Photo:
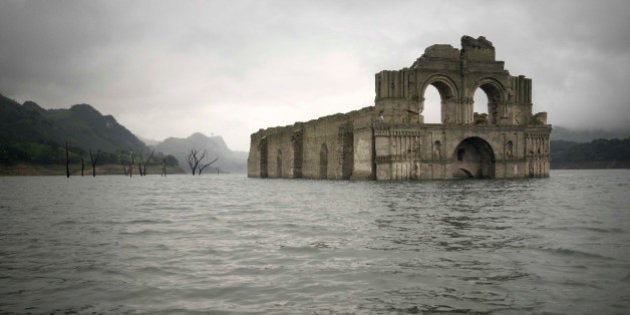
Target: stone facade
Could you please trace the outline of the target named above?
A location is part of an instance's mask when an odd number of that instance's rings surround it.
[[[531,80],[523,76],[511,76],[501,61],[495,61],[495,50],[491,42],[482,37],[475,39],[465,35],[461,40],[462,50],[446,45],[432,45],[409,68],[393,71],[380,71],[375,78],[375,105],[345,114],[338,114],[288,126],[262,129],[251,135],[251,144],[248,161],[248,177],[310,178],[315,179],[366,179],[389,180],[442,179],[466,177],[485,178],[508,178],[547,177],[549,173],[549,137],[551,129],[545,113],[532,114]],[[441,124],[426,124],[423,119],[424,93],[429,84],[436,87],[441,97]],[[487,114],[473,113],[473,94],[479,88],[485,92],[489,101]]]

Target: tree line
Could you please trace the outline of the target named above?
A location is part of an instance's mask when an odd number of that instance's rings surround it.
[[[132,150],[119,150],[113,153],[90,148],[86,149],[74,146],[67,142],[63,147],[53,141],[38,143],[32,142],[0,143],[0,164],[9,166],[21,163],[44,165],[65,165],[66,176],[68,177],[76,171],[80,164],[81,176],[86,175],[90,167],[92,176],[96,176],[96,165],[115,164],[120,165],[123,175],[133,177],[134,171],[141,176],[148,175],[148,166],[161,166],[161,175],[166,176],[167,167],[179,167],[178,160],[172,155],[164,155],[153,150],[136,152]],[[195,148],[188,150],[187,162],[193,176],[202,174],[204,170],[219,160],[218,156],[210,160],[207,156],[207,151]]]
[[[86,150],[82,148],[74,146],[70,143],[66,143],[62,145],[52,141],[40,142],[42,143],[30,142],[0,143],[0,164],[10,166],[22,163],[48,166],[57,165],[65,165],[66,169],[66,176],[70,175],[70,168],[77,172],[80,166],[82,176],[86,174],[86,169],[91,167],[92,175],[96,176],[96,165],[117,164],[122,165],[123,175],[132,175],[134,167],[142,177],[147,174],[147,166],[162,166],[162,175],[166,175],[166,167],[179,167],[177,159],[172,155],[164,155],[160,153],[155,154],[154,151],[145,152],[134,152],[131,150],[119,150],[113,153],[90,148]]]
[[[551,141],[551,168],[590,168],[594,167],[601,168],[621,168],[630,166],[630,137],[623,139],[599,139],[586,143],[579,143],[568,141],[557,140]]]

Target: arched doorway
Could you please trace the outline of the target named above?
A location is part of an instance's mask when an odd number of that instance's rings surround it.
[[[481,138],[477,137],[471,137],[463,140],[456,148],[453,154],[453,157],[455,161],[453,173],[453,177],[458,178],[495,178],[495,159],[493,150],[490,144]]]
[[[328,155],[328,151],[327,147],[325,143],[324,142],[321,146],[320,151],[320,167],[319,178],[323,179],[327,179],[327,175]]]

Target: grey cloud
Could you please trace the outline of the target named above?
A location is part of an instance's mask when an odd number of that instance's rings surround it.
[[[0,93],[57,107],[82,102],[94,104],[104,113],[112,114],[133,131],[145,137],[186,136],[194,131],[222,133],[235,148],[246,149],[249,133],[266,126],[283,124],[370,105],[373,95],[373,74],[383,69],[397,69],[408,66],[430,45],[443,42],[458,47],[461,35],[485,36],[496,44],[497,56],[513,74],[524,74],[534,80],[535,109],[548,111],[551,123],[606,127],[626,125],[630,112],[622,92],[630,75],[630,4],[625,1],[451,1],[428,2],[408,1],[232,1],[185,2],[173,1],[54,1],[0,1]],[[593,115],[603,108],[606,114]],[[142,115],[151,121],[136,119]],[[196,119],[186,118],[196,112]]]

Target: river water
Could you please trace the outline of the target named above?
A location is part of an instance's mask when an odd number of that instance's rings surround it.
[[[525,180],[467,180],[411,182],[366,182],[266,179],[247,179],[244,175],[152,176],[128,178],[122,176],[76,177],[0,177],[0,313],[267,313],[294,314],[365,313],[471,313],[511,314],[516,313],[617,314],[630,313],[630,170],[584,170],[580,171],[552,171],[550,178]]]

